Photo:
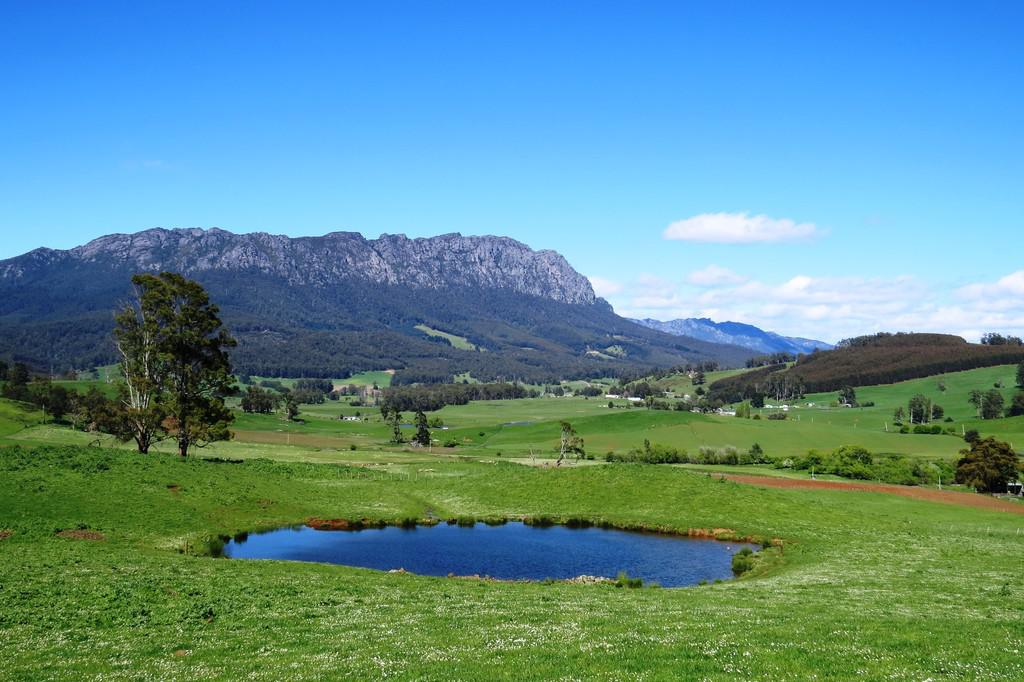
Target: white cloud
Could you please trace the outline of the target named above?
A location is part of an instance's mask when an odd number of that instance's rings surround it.
[[[1024,296],[1024,269],[1005,276],[994,282],[984,283],[973,283],[960,288],[957,292],[960,297],[968,300],[999,299],[1009,296]]]
[[[690,273],[687,277],[687,281],[692,284],[699,286],[706,287],[730,284],[737,284],[746,281],[746,278],[726,268],[712,264],[704,268]]]
[[[606,297],[620,293],[623,289],[623,285],[618,282],[598,276],[590,276],[588,278],[595,293],[598,297]]]
[[[1024,291],[1024,274],[1022,270],[991,282],[971,284],[959,289],[946,288],[908,276],[884,277],[817,277],[800,274],[775,282],[747,280],[717,284],[695,284],[692,277],[676,283],[646,273],[622,284],[609,300],[619,314],[636,318],[669,319],[699,317],[748,323],[789,336],[801,336],[833,342],[843,338],[882,331],[910,331],[951,333],[976,341],[985,330],[1024,336],[1024,296],[1014,292]]]
[[[745,213],[707,213],[671,223],[663,232],[664,239],[720,243],[757,243],[791,241],[808,238],[820,233],[813,223],[800,223],[788,218],[775,219],[762,214],[753,216]]]

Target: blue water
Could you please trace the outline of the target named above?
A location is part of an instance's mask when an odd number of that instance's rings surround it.
[[[231,540],[224,548],[224,556],[247,559],[274,559],[330,563],[384,570],[401,569],[424,576],[477,575],[510,580],[568,579],[582,575],[614,577],[621,571],[665,587],[677,587],[731,577],[731,556],[743,547],[757,546],[667,535],[592,528],[575,529],[562,526],[538,527],[516,522],[494,527],[481,523],[468,527],[444,524],[408,529],[393,527],[355,531],[324,531],[305,527],[285,528]]]

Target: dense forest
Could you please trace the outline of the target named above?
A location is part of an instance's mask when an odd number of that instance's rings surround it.
[[[711,359],[728,366],[740,366],[752,353],[744,349],[663,334],[619,317],[603,300],[589,305],[570,304],[502,289],[423,289],[375,284],[358,279],[324,287],[291,287],[288,282],[265,274],[209,271],[196,276],[220,307],[223,319],[239,342],[231,357],[238,371],[261,376],[342,377],[365,370],[397,369],[396,383],[444,382],[465,371],[484,381],[517,380],[539,383],[562,379],[642,373],[653,368]],[[131,272],[113,270],[100,276],[81,265],[0,290],[0,356],[59,372],[110,363],[116,360],[111,335],[114,310],[128,297]],[[431,338],[415,328],[419,323],[464,337],[483,350],[471,351],[454,348],[444,338]],[[615,346],[617,357],[602,352]]]
[[[939,374],[1004,364],[1015,364],[1024,360],[1024,347],[1015,343],[996,343],[970,344],[960,337],[950,335],[905,333],[893,334],[884,333],[845,340],[833,350],[798,356],[797,363],[787,368],[785,364],[772,365],[739,375],[721,379],[710,385],[710,395],[727,403],[767,395],[782,400],[799,397],[806,393],[837,391],[843,388],[892,383]]]

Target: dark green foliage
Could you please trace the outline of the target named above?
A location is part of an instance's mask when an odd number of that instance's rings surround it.
[[[652,445],[649,441],[645,440],[642,448],[633,448],[623,455],[610,452],[606,454],[605,461],[612,462],[632,462],[650,464],[661,464],[684,463],[689,461],[686,450],[658,444]]]
[[[255,413],[268,414],[274,412],[277,408],[281,401],[281,396],[264,389],[257,386],[249,385],[241,400],[241,408],[248,413]]]
[[[1018,365],[1016,372],[1016,385],[1019,387],[1024,388],[1024,361],[1021,361]]]
[[[908,401],[908,413],[911,424],[923,424],[931,420],[932,408],[930,399],[921,394],[916,394]]]
[[[786,352],[778,352],[774,353],[756,356],[747,360],[746,363],[746,368],[755,368],[773,365],[778,365],[793,362],[797,360],[797,356]]]
[[[295,286],[278,276],[257,272],[240,273],[211,270],[194,275],[220,304],[224,320],[240,343],[231,359],[240,372],[264,376],[344,377],[364,370],[397,369],[396,383],[445,382],[465,371],[484,381],[515,380],[545,384],[565,378],[595,378],[677,365],[682,362],[714,358],[738,366],[750,355],[739,348],[666,335],[621,318],[606,304],[572,305],[506,290],[483,290],[455,285],[425,288],[394,286],[356,276],[325,286]],[[57,371],[106,364],[118,360],[110,335],[109,312],[130,293],[127,283],[134,271],[119,262],[98,261],[67,267],[46,267],[17,282],[0,281],[0,356],[20,356],[38,366],[54,366]],[[416,324],[447,330],[485,348],[487,352],[461,350],[424,336]],[[621,346],[626,356],[615,360],[586,355],[587,349]]]
[[[287,394],[284,398],[285,406],[285,411],[287,419],[291,421],[297,421],[300,414],[300,409],[298,403],[291,394]]]
[[[427,419],[423,411],[419,410],[416,413],[415,418],[416,434],[414,438],[414,441],[425,447],[430,445],[431,441],[430,431],[429,431]]]
[[[396,444],[404,443],[404,439],[401,432],[402,418],[401,412],[391,403],[385,402],[380,409],[382,419],[392,427],[392,436],[391,443]]]
[[[752,550],[748,547],[744,547],[732,556],[732,571],[734,575],[739,576],[752,570],[754,566],[754,555]]]
[[[38,406],[55,421],[61,421],[66,414],[72,409],[72,397],[69,391],[62,386],[53,384],[49,379],[37,378],[29,385],[29,401]]]
[[[983,419],[996,419],[1002,416],[1005,402],[1003,395],[998,389],[994,388],[984,392],[978,390],[974,390],[970,392],[969,402],[977,408],[978,416]]]
[[[1014,395],[1009,406],[1006,411],[1006,416],[1009,417],[1020,416],[1024,415],[1024,391],[1017,391]]]
[[[857,406],[856,394],[854,388],[850,386],[844,386],[839,392],[839,399],[842,404],[853,406]]]
[[[957,462],[956,481],[984,492],[1004,492],[1008,482],[1017,479],[1020,472],[1020,460],[1008,443],[998,441],[991,436],[973,443],[970,448],[960,451],[961,459]]]
[[[500,400],[536,397],[538,393],[519,384],[503,383],[479,384],[441,384],[417,386],[396,386],[385,389],[383,403],[391,409],[411,411],[436,411],[447,405],[463,405],[473,400]]]
[[[229,438],[228,425],[234,418],[223,399],[234,392],[234,380],[227,351],[237,344],[222,326],[218,307],[212,303],[202,286],[175,273],[163,272],[158,275],[140,274],[132,277],[137,299],[118,314],[115,332],[121,354],[128,400],[124,402],[132,428],[123,436],[136,439],[140,452],[147,452],[156,431],[167,431],[176,439],[180,456],[185,457],[191,447],[202,447],[211,442]]]
[[[31,396],[28,387],[30,377],[30,373],[27,366],[22,363],[15,363],[6,373],[7,380],[3,388],[2,393],[3,397],[13,400],[28,402]]]
[[[997,346],[1020,346],[1024,345],[1024,341],[1020,337],[1012,336],[1005,336],[999,333],[990,332],[983,334],[980,341],[982,345]]]

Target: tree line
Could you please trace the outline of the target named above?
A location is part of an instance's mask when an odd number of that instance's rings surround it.
[[[937,334],[879,334],[844,340],[833,350],[799,356],[794,366],[772,365],[714,382],[710,388],[711,393],[727,402],[749,399],[758,393],[783,399],[798,398],[806,392],[826,392],[837,391],[846,386],[861,386],[891,383],[941,374],[1004,364],[1014,364],[1024,361],[1024,347],[1011,344],[969,344],[960,337]]]
[[[537,397],[539,392],[519,384],[505,383],[482,383],[468,384],[437,384],[410,386],[393,386],[385,389],[382,401],[382,409],[402,411],[419,411],[426,412],[438,410],[447,405],[463,405],[473,400],[502,400]]]

